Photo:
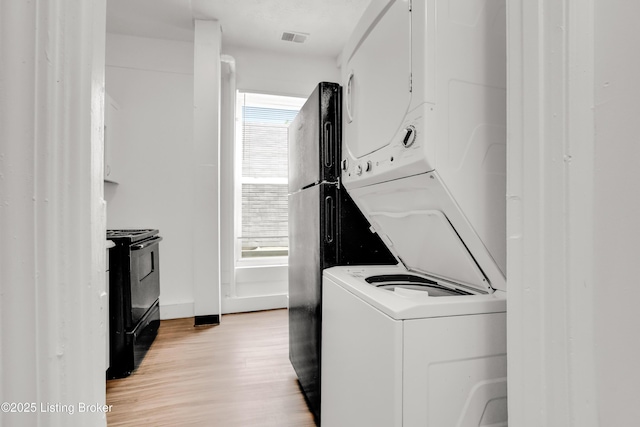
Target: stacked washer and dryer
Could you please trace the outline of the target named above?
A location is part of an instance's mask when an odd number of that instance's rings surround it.
[[[506,303],[506,17],[504,0],[372,0],[343,53],[344,119],[342,182],[359,208],[400,263],[396,266],[331,267],[323,273],[321,420],[324,427],[355,426],[452,427],[507,426]]]

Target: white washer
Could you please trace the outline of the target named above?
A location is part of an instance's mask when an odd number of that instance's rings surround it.
[[[344,119],[342,182],[373,228],[400,262],[396,267],[337,267],[324,271],[322,335],[321,418],[322,427],[470,427],[507,426],[506,355],[506,29],[505,0],[372,0],[343,51]],[[372,276],[401,275],[391,279],[405,283],[390,291],[367,282]],[[421,288],[415,277],[434,282],[429,295],[411,288]],[[433,296],[442,288],[469,293],[455,296]]]
[[[502,292],[486,293],[472,292],[468,295],[444,296],[427,296],[425,292],[398,288],[394,291],[375,286],[380,282],[367,283],[367,278],[386,275],[406,275],[407,271],[401,266],[386,267],[335,267],[324,271],[323,293],[322,402],[321,422],[323,427],[432,427],[507,426],[506,337],[506,294]]]

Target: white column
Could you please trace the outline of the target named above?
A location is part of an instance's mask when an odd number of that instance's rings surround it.
[[[35,403],[34,413],[0,413],[0,426],[106,426],[105,413],[80,412],[83,404],[105,404],[105,327],[101,310],[105,308],[105,212],[102,176],[104,84],[105,0],[54,0],[34,2],[19,0],[0,0],[0,402]]]
[[[235,179],[234,179],[236,155],[236,70],[235,59],[228,55],[222,55],[221,108],[220,173],[221,179],[221,233],[221,270],[222,294],[221,309],[225,311],[225,303],[230,296],[235,296],[235,234],[234,230],[235,224]]]
[[[600,426],[630,426],[638,424],[640,419],[640,311],[638,307],[640,300],[640,189],[640,56],[635,48],[640,40],[640,27],[637,19],[640,14],[640,2],[620,0],[595,0],[595,52],[594,111],[595,115],[594,214],[594,280],[597,285],[595,300],[595,345],[598,391],[597,399],[599,412]]]
[[[221,27],[217,21],[196,19],[194,41],[194,130],[196,185],[196,196],[194,218],[194,310],[197,324],[218,323],[221,312],[220,230],[220,105],[221,65],[220,61],[221,41]]]
[[[599,424],[594,354],[594,334],[595,292],[600,285],[594,279],[594,112],[594,0],[517,0],[508,2],[508,253],[508,350],[509,424],[521,427],[590,427],[621,424]]]

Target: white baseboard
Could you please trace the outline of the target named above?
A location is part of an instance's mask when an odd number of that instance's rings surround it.
[[[285,293],[280,295],[255,296],[247,297],[223,298],[222,303],[222,314],[246,312],[266,310],[284,308],[288,308],[288,297]],[[194,302],[185,303],[160,305],[160,316],[162,320],[194,317]]]
[[[160,307],[160,316],[162,320],[182,318],[194,317],[194,302],[187,302],[189,303],[169,304],[165,305],[161,304]]]
[[[256,311],[284,308],[287,308],[288,304],[288,299],[287,294],[282,294],[278,295],[257,296],[247,297],[223,298],[222,303],[222,310],[223,314]]]

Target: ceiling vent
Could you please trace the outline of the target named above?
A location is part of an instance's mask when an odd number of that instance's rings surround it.
[[[288,32],[283,32],[281,39],[281,40],[286,41],[298,43],[302,43],[306,40],[309,35],[309,34],[304,33]]]

